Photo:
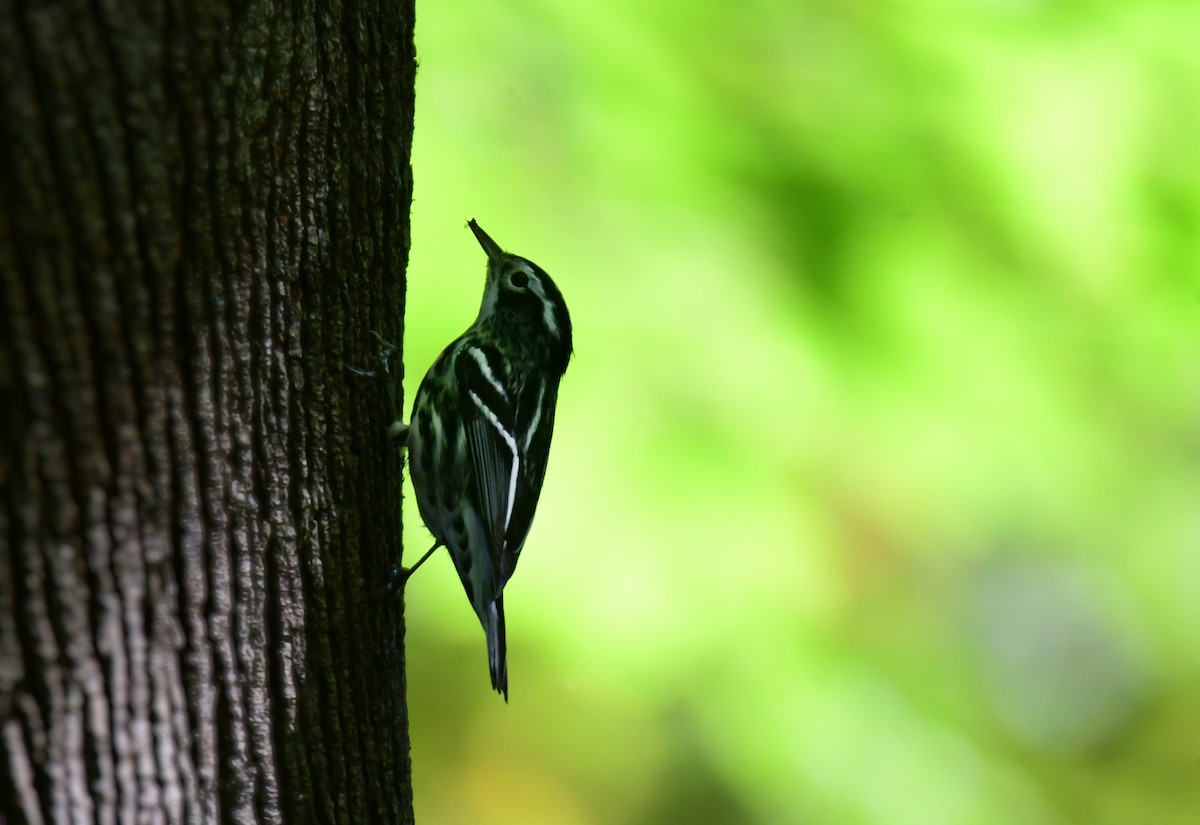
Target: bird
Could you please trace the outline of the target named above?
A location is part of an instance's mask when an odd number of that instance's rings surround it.
[[[436,542],[413,567],[402,571],[404,583],[438,547],[447,547],[468,598],[485,632],[492,687],[509,701],[503,589],[514,572],[533,519],[545,477],[559,386],[573,354],[572,327],[569,312],[560,290],[545,270],[526,258],[507,253],[472,219],[467,223],[488,258],[480,312],[470,327],[440,353],[418,387],[408,425],[395,421],[390,432],[406,446],[411,477],[421,516]]]

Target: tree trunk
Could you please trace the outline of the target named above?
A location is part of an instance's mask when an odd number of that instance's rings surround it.
[[[375,823],[412,821],[401,607],[382,595],[387,570],[400,554],[400,456],[386,441],[386,425],[399,400],[400,361],[374,379],[355,375],[347,366],[377,366],[379,346],[369,331],[401,341],[404,266],[407,259],[414,63],[412,2],[373,4],[173,1],[158,3],[0,1],[0,822],[198,822]]]

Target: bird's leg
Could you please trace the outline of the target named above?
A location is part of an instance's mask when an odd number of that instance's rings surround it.
[[[399,419],[395,419],[389,426],[387,432],[392,441],[402,448],[407,446],[407,442],[409,430],[409,425]]]
[[[386,585],[387,593],[394,593],[403,589],[409,579],[416,571],[442,544],[438,542],[433,545],[410,569],[399,566],[392,566]]]
[[[396,346],[384,338],[377,332],[371,329],[370,333],[379,343],[380,347],[378,357],[380,366],[376,369],[368,369],[347,365],[348,369],[357,375],[374,379],[382,375],[391,377],[390,358],[396,351]],[[387,430],[388,438],[403,450],[407,444],[409,426],[400,420],[394,387],[390,387],[388,394],[388,411],[393,420]],[[384,583],[385,596],[390,596],[401,591],[410,576],[439,545],[435,545],[411,568],[406,569],[398,565],[391,565]]]
[[[378,358],[381,366],[376,370],[347,365],[348,369],[358,375],[375,378],[379,373],[390,374],[390,358],[396,351],[396,346],[382,337],[376,330],[370,330],[370,334],[378,340],[380,347]]]
[[[376,338],[380,345],[378,357],[380,366],[376,369],[369,369],[347,365],[349,370],[357,375],[370,378],[391,374],[390,365],[390,358],[396,351],[396,346],[384,338],[377,332],[371,329],[370,334]],[[408,425],[403,422],[397,414],[397,406],[394,396],[389,393],[389,411],[393,419],[387,430],[388,437],[402,449],[407,446]]]
[[[441,542],[437,542],[410,568],[405,571],[405,580],[412,576],[415,572],[439,547],[443,546]]]

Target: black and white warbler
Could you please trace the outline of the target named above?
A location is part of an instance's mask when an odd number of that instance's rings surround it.
[[[492,686],[508,700],[503,588],[513,573],[534,516],[547,465],[559,385],[572,353],[572,329],[568,310],[560,292],[548,274],[530,260],[504,252],[472,219],[468,224],[488,256],[487,274],[481,308],[475,322],[440,354],[418,388],[409,427],[395,424],[392,431],[406,439],[412,479],[422,519],[435,538],[435,545],[407,572],[406,578],[440,546],[447,546],[469,599],[486,631]]]

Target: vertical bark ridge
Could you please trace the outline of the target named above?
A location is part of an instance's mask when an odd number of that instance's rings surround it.
[[[0,161],[0,330],[0,483],[0,817],[15,821],[308,822],[411,822],[401,617],[378,596],[385,569],[399,554],[399,460],[383,436],[395,383],[352,381],[345,366],[374,360],[373,328],[399,343],[407,237],[413,60],[411,6],[174,2],[142,9],[95,0],[15,1],[0,12]]]

